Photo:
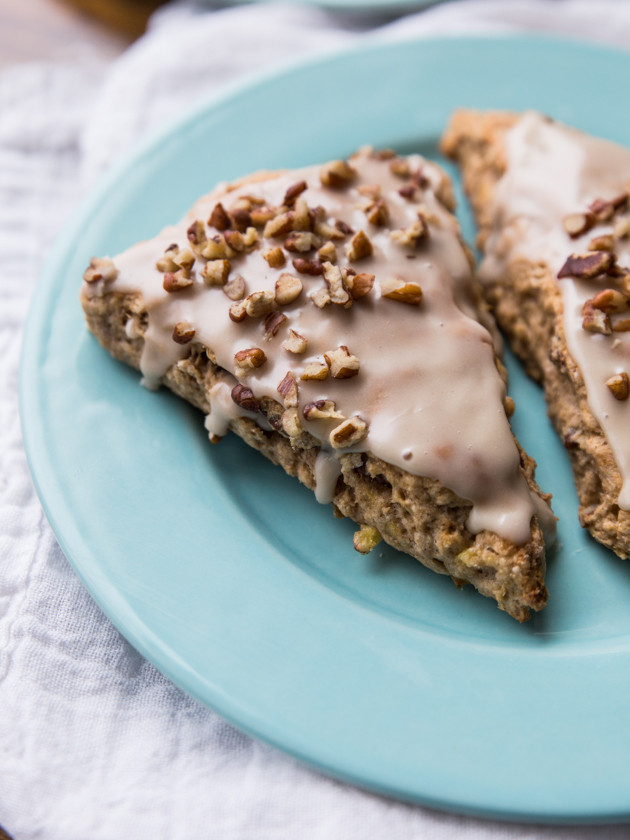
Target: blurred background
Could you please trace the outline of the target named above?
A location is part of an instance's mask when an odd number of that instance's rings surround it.
[[[149,15],[165,0],[0,0],[0,68],[19,62],[37,60],[63,60],[90,52],[97,58],[112,58],[118,55],[144,31]]]

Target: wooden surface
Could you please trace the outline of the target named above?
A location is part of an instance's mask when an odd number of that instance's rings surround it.
[[[143,32],[149,14],[164,0],[0,0],[0,68],[20,62],[35,60],[69,60],[87,52],[96,57],[112,58],[119,54]]]

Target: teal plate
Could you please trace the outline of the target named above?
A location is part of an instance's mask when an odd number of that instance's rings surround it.
[[[111,360],[86,331],[78,301],[79,280],[91,254],[113,254],[180,217],[197,196],[218,181],[261,168],[292,167],[344,155],[366,143],[436,156],[438,138],[454,107],[537,109],[613,140],[630,142],[630,118],[617,99],[618,86],[630,73],[630,55],[593,46],[527,37],[512,39],[449,39],[398,43],[366,42],[360,49],[327,56],[230,89],[144,145],[105,178],[60,239],[39,284],[25,332],[21,374],[21,410],[28,455],[42,503],[62,547],[93,597],[130,642],[178,685],[240,727],[333,776],[390,796],[449,810],[500,818],[552,821],[622,820],[630,816],[630,565],[593,543],[577,525],[576,500],[566,454],[549,426],[539,390],[510,362],[517,434],[539,463],[539,483],[554,494],[560,541],[549,562],[550,606],[526,625],[518,624],[472,590],[457,591],[451,581],[384,547],[363,558],[352,549],[352,524],[337,520],[303,488],[231,436],[215,447],[209,446],[200,414],[168,394],[141,389],[136,373]],[[472,239],[473,226],[463,205],[464,232]]]

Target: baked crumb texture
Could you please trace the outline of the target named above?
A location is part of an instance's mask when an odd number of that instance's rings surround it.
[[[600,423],[593,416],[583,374],[567,347],[561,279],[568,276],[579,282],[593,281],[594,290],[618,291],[622,305],[616,310],[617,291],[612,299],[592,308],[593,298],[585,302],[578,330],[600,331],[615,342],[614,329],[627,330],[628,289],[624,273],[610,256],[613,246],[613,230],[625,239],[630,226],[618,218],[618,209],[627,210],[627,192],[600,205],[597,200],[560,218],[553,236],[566,242],[566,255],[579,250],[578,263],[562,262],[556,265],[534,253],[530,259],[519,253],[505,260],[505,254],[497,256],[497,187],[508,169],[507,138],[522,116],[510,113],[461,110],[455,113],[442,139],[442,150],[460,165],[465,189],[471,203],[478,227],[478,245],[487,260],[504,261],[502,271],[481,269],[484,294],[504,335],[532,378],[542,384],[551,419],[569,455],[578,492],[580,523],[594,538],[623,558],[630,556],[630,513],[618,505],[623,482],[617,461]],[[606,383],[611,392],[617,386],[619,405],[628,398],[627,377],[622,374]],[[583,273],[587,263],[602,263],[588,274]],[[580,140],[579,132],[561,127],[568,132]]]
[[[328,499],[336,516],[349,518],[359,525],[353,541],[357,550],[367,553],[382,539],[395,548],[410,555],[435,572],[450,576],[458,587],[467,582],[520,622],[529,618],[531,610],[539,610],[546,604],[544,539],[537,515],[531,515],[529,539],[519,544],[485,528],[474,534],[468,523],[474,505],[436,479],[415,474],[376,455],[362,444],[370,430],[361,417],[346,410],[338,416],[335,402],[320,400],[304,404],[297,401],[297,388],[338,382],[360,381],[359,361],[353,354],[352,342],[323,354],[321,361],[301,365],[302,376],[289,372],[279,385],[274,399],[259,393],[249,371],[267,363],[275,340],[287,359],[303,359],[306,339],[298,330],[289,330],[299,291],[295,279],[305,286],[312,278],[308,264],[301,273],[299,259],[340,267],[341,274],[326,268],[326,284],[314,286],[308,298],[303,289],[304,306],[333,309],[336,296],[342,318],[354,302],[352,316],[357,322],[361,308],[375,283],[374,275],[358,269],[345,272],[342,245],[349,260],[360,261],[371,246],[368,238],[386,224],[388,208],[376,188],[363,190],[363,211],[372,214],[365,239],[337,224],[345,240],[333,232],[331,241],[320,235],[311,242],[287,226],[279,237],[261,236],[261,230],[295,206],[296,197],[287,189],[285,203],[271,214],[254,204],[261,211],[260,240],[255,245],[250,223],[243,223],[240,237],[229,237],[235,219],[221,217],[233,187],[214,192],[206,208],[223,234],[218,240],[260,252],[268,265],[284,269],[282,282],[275,285],[275,304],[251,293],[250,277],[243,270],[244,286],[233,291],[230,283],[240,284],[235,251],[202,261],[205,283],[218,297],[231,292],[230,317],[237,325],[243,311],[267,338],[234,354],[236,367],[219,363],[216,350],[194,328],[194,309],[173,327],[173,342],[178,345],[177,355],[161,374],[158,382],[197,407],[211,420],[216,409],[218,391],[229,381],[234,408],[224,426],[316,493],[322,480],[321,456],[324,445],[306,426],[313,417],[334,427],[330,435],[336,466]],[[115,281],[125,260],[93,259],[85,277],[81,300],[89,329],[114,357],[146,374],[144,359],[152,321],[152,305],[147,305],[147,294]],[[383,282],[379,293],[394,313],[418,306],[422,292],[412,284],[400,282],[392,288]],[[170,263],[161,253],[152,253],[157,285],[189,281],[191,269]],[[535,464],[515,443],[517,469],[528,490],[543,504],[549,500],[537,488],[534,476]],[[336,196],[350,177],[348,163],[338,161],[321,170],[322,185],[328,171]],[[379,154],[393,172],[399,161],[403,186],[411,196],[419,184],[409,180],[408,164],[392,155]],[[200,215],[199,204],[183,224],[189,240],[206,239],[206,232],[190,219]],[[408,236],[420,240],[427,235],[422,216]],[[206,422],[212,441],[219,442],[224,431]],[[392,236],[395,247],[414,249],[418,241],[400,243]],[[442,186],[444,207],[452,208],[451,194]],[[266,178],[259,176],[243,183],[251,189]],[[299,181],[293,191],[298,197],[306,187]],[[317,268],[317,284],[322,284],[322,268]],[[305,256],[290,250],[297,243]],[[323,302],[321,288],[330,298]]]

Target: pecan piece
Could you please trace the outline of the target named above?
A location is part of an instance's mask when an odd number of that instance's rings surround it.
[[[325,399],[320,399],[305,405],[303,409],[303,415],[307,420],[326,419],[345,419],[343,415],[337,411],[336,405],[334,401]]]
[[[195,220],[189,227],[187,230],[187,238],[191,245],[194,251],[201,250],[207,241],[207,237],[204,224],[199,220]]]
[[[332,430],[329,436],[329,440],[334,449],[354,446],[361,442],[367,437],[368,431],[368,425],[359,417],[355,416],[347,419]]]
[[[329,262],[323,263],[324,273],[324,278],[328,287],[329,301],[334,304],[342,306],[346,306],[352,302],[352,299],[344,285],[342,272],[339,267]]]
[[[303,274],[314,276],[323,274],[323,264],[318,260],[312,260],[300,257],[292,260],[292,264],[296,271]]]
[[[594,308],[590,300],[584,304],[582,312],[583,316],[582,327],[585,331],[599,334],[608,335],[612,334],[612,327],[609,315],[602,310]]]
[[[243,409],[257,413],[260,409],[260,402],[255,398],[251,389],[242,384],[239,383],[232,388],[231,395],[232,400]]]
[[[244,277],[240,274],[235,274],[226,283],[223,287],[223,291],[230,300],[239,301],[244,297],[246,289],[246,285]]]
[[[390,162],[389,168],[391,173],[396,176],[402,178],[409,178],[411,173],[409,162],[405,158],[397,157]]]
[[[226,259],[209,260],[203,267],[200,273],[206,285],[211,286],[225,286],[230,271],[231,265],[230,261]]]
[[[227,245],[235,252],[240,253],[251,252],[256,246],[259,240],[258,232],[254,226],[247,228],[244,233],[237,230],[233,230],[229,229],[225,231],[224,236]]]
[[[336,160],[328,163],[321,167],[320,172],[320,180],[323,186],[329,187],[335,189],[342,189],[348,187],[356,177],[357,173],[355,169],[346,161],[342,160]]]
[[[285,266],[286,259],[283,250],[279,245],[262,251],[261,255],[271,268],[279,268]]]
[[[595,237],[589,242],[588,249],[590,251],[614,251],[615,241],[613,234],[606,234]]]
[[[298,355],[305,353],[307,346],[307,341],[305,337],[290,328],[288,338],[282,343],[282,347],[288,352]],[[328,372],[327,365],[326,368],[326,373]]]
[[[208,220],[208,224],[221,232],[227,230],[230,226],[230,219],[226,210],[221,202],[218,202],[214,207]]]
[[[196,332],[194,327],[188,322],[181,321],[175,324],[172,334],[173,341],[182,345],[189,343],[194,337]]]
[[[257,347],[253,347],[237,351],[234,355],[234,360],[237,371],[237,375],[242,375],[260,367],[267,361],[266,355],[262,349]]]
[[[307,183],[304,179],[295,183],[288,187],[285,193],[283,203],[289,207],[294,204],[299,195],[307,189]]]
[[[392,231],[390,234],[391,239],[398,244],[404,247],[411,248],[415,248],[429,236],[429,229],[428,224],[424,216],[419,211],[417,220],[408,228]]]
[[[569,214],[563,218],[563,226],[565,230],[571,238],[576,238],[589,230],[596,224],[596,219],[592,213],[582,213],[578,212]]]
[[[590,279],[595,277],[610,270],[615,262],[615,258],[614,254],[604,251],[594,251],[583,255],[577,254],[573,254],[569,256],[560,270],[557,275],[559,279],[570,276],[582,279]]]
[[[290,370],[289,370],[276,389],[283,399],[284,404],[286,408],[297,407],[298,403],[298,385],[294,375]]]
[[[363,230],[359,230],[352,238],[346,250],[347,259],[351,262],[355,262],[373,255],[373,246],[370,240]]]
[[[266,339],[270,339],[277,334],[280,327],[287,319],[286,315],[278,310],[270,311],[265,318],[264,325],[264,335]]]
[[[181,268],[178,272],[168,272],[164,274],[163,287],[167,292],[172,293],[178,292],[193,285],[193,279]]]
[[[410,305],[419,306],[423,298],[423,291],[419,284],[412,282],[408,282],[401,285],[399,281],[395,279],[390,281],[384,281],[381,285],[381,297]]]
[[[307,364],[302,373],[300,378],[305,381],[314,380],[325,380],[329,374],[329,368],[327,364],[315,361]]]
[[[322,243],[322,241],[318,235],[310,231],[292,231],[284,242],[285,249],[291,252],[305,253],[312,250],[319,248]]]
[[[347,346],[342,345],[338,348],[324,353],[324,358],[330,370],[332,377],[336,379],[346,379],[355,376],[359,373],[360,367],[359,359],[350,352]]]
[[[281,306],[290,304],[296,300],[302,292],[303,286],[302,281],[297,277],[289,273],[282,273],[275,284],[275,299],[277,304]]]
[[[607,379],[605,383],[608,388],[616,399],[620,401],[626,401],[630,396],[630,379],[627,373],[625,371],[613,375]]]
[[[247,296],[244,301],[244,305],[247,315],[254,318],[260,318],[265,316],[274,309],[276,305],[274,292],[268,290],[264,290],[254,292]]]
[[[363,272],[355,274],[346,273],[344,280],[344,285],[354,300],[360,299],[369,293],[373,287],[375,279],[375,275]]]
[[[587,301],[593,308],[601,310],[608,314],[620,313],[626,311],[629,307],[629,300],[627,295],[620,291],[612,288],[608,288],[599,292],[591,299]]]
[[[117,277],[119,273],[112,260],[108,258],[103,258],[93,257],[83,275],[84,281],[88,283],[94,283],[102,280],[106,283],[114,281]]]

